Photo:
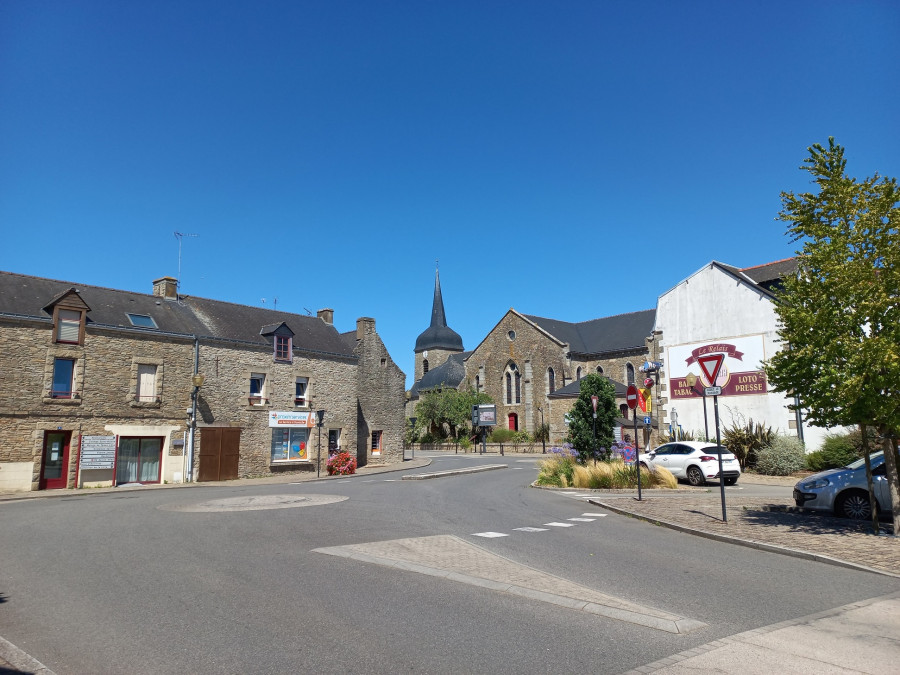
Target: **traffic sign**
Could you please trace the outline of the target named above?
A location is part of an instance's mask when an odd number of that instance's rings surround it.
[[[646,425],[650,425],[651,423],[651,417],[649,416],[645,416],[644,419],[644,424]]]
[[[725,357],[724,354],[719,353],[717,354],[708,354],[697,357],[697,361],[703,373],[706,377],[708,382],[711,387],[716,385],[716,379]]]
[[[633,410],[636,408],[638,401],[638,391],[636,386],[632,384],[628,386],[626,394],[626,402],[629,408]]]
[[[718,386],[705,387],[704,392],[706,396],[719,396],[722,392],[722,387]]]

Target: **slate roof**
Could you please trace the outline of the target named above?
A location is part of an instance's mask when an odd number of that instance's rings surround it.
[[[419,392],[433,389],[443,386],[456,389],[465,377],[465,368],[464,361],[473,352],[464,352],[450,355],[447,361],[437,367],[430,370],[410,388],[411,398],[418,398]]]
[[[728,272],[771,297],[783,286],[783,278],[796,272],[798,268],[798,258],[789,258],[756,266],[745,268],[740,268],[715,261],[710,263]]]
[[[568,343],[571,353],[587,355],[645,347],[645,338],[651,334],[654,327],[656,310],[650,309],[591,320],[578,323],[574,323],[530,315],[523,315],[529,320],[562,342]]]
[[[463,342],[461,336],[447,326],[438,272],[436,270],[433,304],[430,326],[417,337],[414,352],[418,353],[430,349],[463,350]]]
[[[263,326],[278,326],[283,322],[294,332],[293,343],[295,348],[335,355],[353,357],[353,352],[334,327],[314,317],[189,296],[181,296],[179,300],[168,300],[157,296],[0,271],[0,313],[49,321],[53,316],[44,309],[55,298],[74,288],[91,309],[87,316],[88,325],[126,328],[133,330],[218,338],[262,345],[271,344],[271,339],[259,334]],[[150,315],[158,328],[137,328],[131,325],[126,313]]]
[[[577,398],[580,394],[580,380],[576,380],[572,382],[548,395],[548,398]],[[612,382],[615,388],[615,394],[617,398],[625,398],[627,391],[627,385],[608,378]]]

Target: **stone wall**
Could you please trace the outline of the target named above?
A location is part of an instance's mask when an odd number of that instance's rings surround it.
[[[370,462],[381,463],[403,462],[404,441],[406,421],[404,413],[405,393],[405,375],[391,358],[375,328],[375,319],[362,318],[357,321],[357,346],[355,352],[359,359],[357,382],[359,403],[357,429],[357,458],[360,466]],[[372,431],[382,431],[380,456],[372,456]]]

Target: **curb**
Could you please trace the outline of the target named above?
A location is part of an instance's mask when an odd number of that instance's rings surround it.
[[[827,556],[776,545],[699,530],[672,522],[639,514],[589,498],[587,502],[618,514],[630,517],[673,530],[702,537],[716,541],[733,544],[764,551],[856,570],[873,573],[893,578],[900,578],[900,574],[893,573]]]
[[[402,476],[400,480],[421,480],[438,478],[450,476],[477,473],[481,472],[508,468],[507,464],[488,465],[487,466],[458,469],[422,474],[413,474]]]
[[[56,675],[54,672],[16,646],[1,637],[0,638],[0,673],[3,670],[4,662],[18,671],[35,675]]]

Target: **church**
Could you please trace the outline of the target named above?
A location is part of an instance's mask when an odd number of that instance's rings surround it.
[[[497,406],[498,426],[533,434],[543,424],[549,424],[551,442],[561,441],[567,433],[566,417],[579,393],[579,380],[590,372],[607,376],[614,383],[621,416],[618,426],[630,429],[633,423],[625,398],[626,386],[644,379],[638,368],[645,362],[657,360],[658,352],[654,336],[655,308],[576,323],[524,314],[511,308],[470,352],[465,350],[462,339],[447,323],[439,275],[436,271],[430,326],[418,336],[415,345],[415,382],[407,394],[407,417],[412,417],[421,392],[441,388],[479,391],[488,394]],[[653,417],[653,427],[657,427],[652,409],[642,414]]]

